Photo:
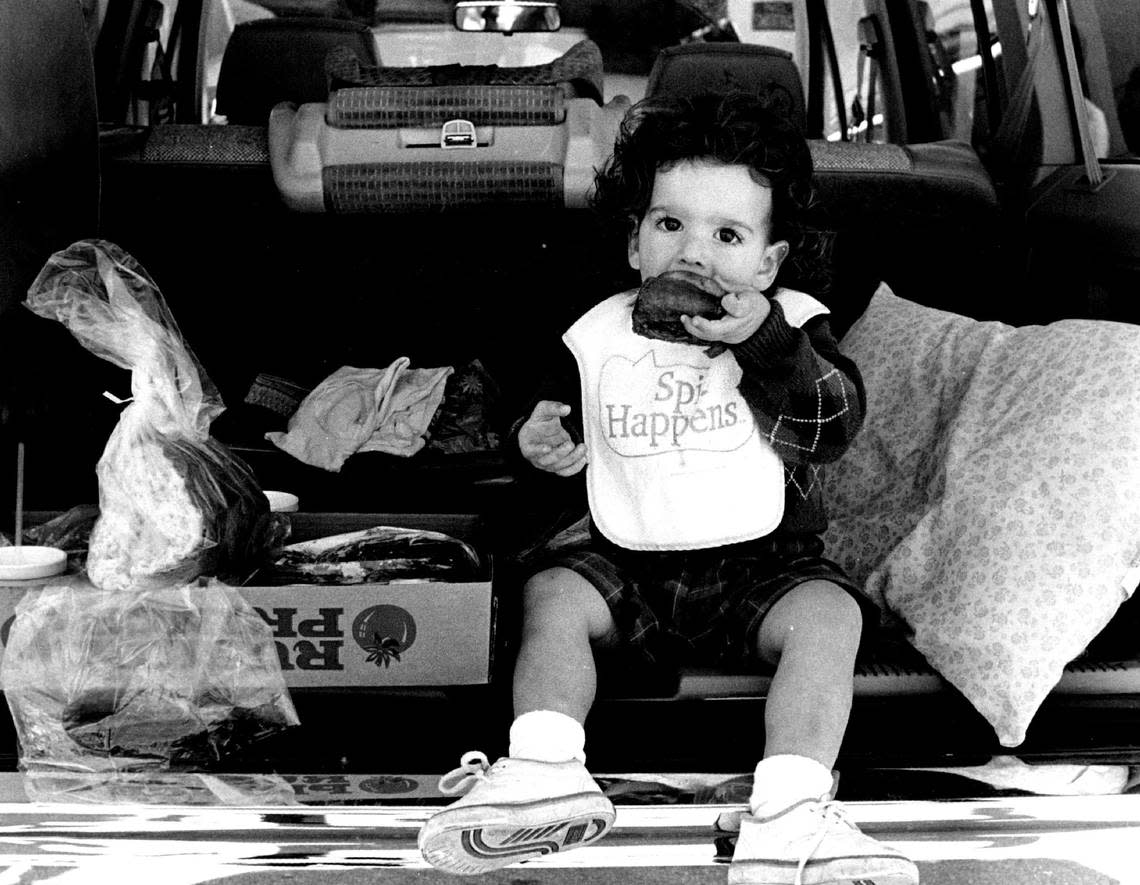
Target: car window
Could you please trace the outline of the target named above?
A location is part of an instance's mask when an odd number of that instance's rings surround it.
[[[211,107],[227,39],[237,25],[247,21],[283,15],[313,14],[352,19],[372,26],[380,60],[386,66],[426,66],[450,64],[517,66],[539,65],[549,62],[586,37],[597,43],[603,54],[607,100],[620,94],[635,100],[642,97],[650,68],[661,49],[715,30],[716,22],[725,20],[725,0],[638,0],[616,3],[593,0],[569,0],[561,3],[562,28],[554,33],[501,34],[460,32],[452,24],[452,2],[436,0],[374,0],[350,3],[345,0],[209,0],[202,70],[205,109]]]
[[[982,62],[992,60],[1000,64],[1001,48],[997,41],[991,1],[985,1],[986,20],[978,23],[968,0],[933,0],[917,3],[917,22],[943,137],[972,142],[986,125],[986,97]],[[897,113],[884,81],[882,65],[884,35],[882,19],[874,15],[876,4],[851,3],[832,4],[830,11],[837,60],[843,87],[843,106],[846,112],[846,138],[851,141],[884,142],[904,140],[891,120],[891,112]],[[843,137],[839,108],[833,91],[829,93],[825,135],[833,140]],[[988,54],[979,53],[980,41],[991,48]]]
[[[943,115],[947,136],[974,142],[976,133],[986,129],[986,96],[983,66],[989,59],[1000,65],[1001,47],[996,37],[996,25],[991,1],[985,3],[985,21],[977,21],[969,3],[958,0],[932,0],[919,6],[925,7],[924,23],[926,44],[930,56],[938,97],[939,113]],[[988,52],[980,51],[987,46]]]
[[[635,102],[644,96],[648,75],[661,49],[692,41],[736,40],[776,47],[792,54],[807,88],[813,64],[822,83],[819,138],[878,142],[906,140],[890,122],[894,107],[880,69],[882,20],[867,14],[874,2],[855,0],[828,4],[786,0],[629,0],[620,3],[597,0],[564,0],[561,5],[563,27],[555,33],[500,34],[459,32],[452,24],[452,4],[443,0],[204,0],[195,79],[196,106],[191,113],[200,122],[226,122],[215,113],[214,103],[225,49],[235,27],[254,20],[286,16],[312,15],[356,21],[371,28],[382,65],[416,67],[448,64],[526,66],[548,63],[584,38],[597,42],[603,56],[606,101],[622,94]],[[919,4],[924,21],[926,46],[947,136],[970,140],[977,122],[984,121],[981,84],[982,63],[971,5],[961,0],[933,0]],[[163,90],[157,81],[170,80],[182,33],[178,0],[148,0],[144,5],[157,26],[147,30],[140,73],[142,84],[126,112],[129,123],[163,122],[168,114],[152,96]],[[985,39],[992,40],[992,9],[985,3],[990,19]],[[993,52],[1000,63],[1000,45]]]

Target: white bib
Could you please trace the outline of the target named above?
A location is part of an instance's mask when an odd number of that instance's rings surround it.
[[[774,530],[783,518],[784,472],[780,458],[757,430],[751,411],[738,389],[742,372],[731,350],[709,359],[704,346],[648,339],[632,332],[632,311],[637,293],[633,291],[613,296],[588,311],[562,337],[578,362],[582,385],[582,416],[588,453],[587,486],[590,509],[599,530],[616,545],[635,550],[679,550],[708,548],[762,537]],[[802,293],[782,289],[777,295],[789,322],[796,327],[827,310],[820,302]]]

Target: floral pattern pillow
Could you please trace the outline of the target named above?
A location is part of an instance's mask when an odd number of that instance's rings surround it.
[[[830,556],[843,565],[927,659],[990,722],[1003,746],[1019,746],[1040,704],[1059,680],[1063,669],[1107,623],[1135,586],[1133,568],[1140,563],[1140,327],[1105,321],[1065,320],[1042,326],[1015,327],[935,310],[898,298],[884,284],[840,346],[859,366],[868,390],[866,426],[847,453],[826,472],[832,522],[825,538]]]

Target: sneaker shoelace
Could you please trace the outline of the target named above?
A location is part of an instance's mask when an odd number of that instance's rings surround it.
[[[486,755],[479,751],[467,751],[461,758],[459,766],[441,777],[438,783],[439,791],[446,795],[458,795],[467,793],[478,781],[484,779],[490,766]]]
[[[794,880],[794,885],[803,885],[803,874],[807,864],[819,849],[827,835],[837,826],[854,827],[847,815],[847,811],[841,802],[832,800],[820,802],[818,807],[820,818],[820,825],[813,844],[809,851],[804,853],[798,864]]]

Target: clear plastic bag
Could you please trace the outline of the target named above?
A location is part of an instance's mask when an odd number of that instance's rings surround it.
[[[31,799],[68,802],[80,795],[87,801],[122,801],[121,796],[150,796],[150,801],[178,801],[203,785],[173,778],[171,774],[219,770],[267,738],[299,723],[284,681],[270,628],[236,590],[216,581],[130,591],[102,590],[80,577],[64,577],[28,592],[18,605],[3,659],[3,684],[20,745],[20,763]],[[261,801],[281,801],[281,786],[270,778],[257,786]]]
[[[96,586],[119,590],[184,582],[204,573],[238,584],[256,569],[259,559],[274,542],[268,504],[248,466],[208,434],[211,422],[225,408],[217,390],[185,342],[154,281],[132,257],[114,244],[99,240],[83,240],[52,256],[30,287],[26,305],[39,316],[60,321],[91,353],[131,371],[132,401],[123,411],[98,463],[99,517],[90,534],[87,571]]]

